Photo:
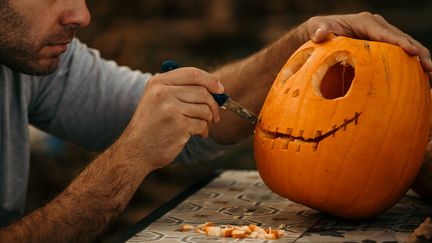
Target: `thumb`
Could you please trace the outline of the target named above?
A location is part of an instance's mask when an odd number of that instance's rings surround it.
[[[330,34],[331,34],[328,27],[324,25],[320,25],[316,27],[313,32],[311,38],[312,41],[318,43],[326,40],[330,38]]]

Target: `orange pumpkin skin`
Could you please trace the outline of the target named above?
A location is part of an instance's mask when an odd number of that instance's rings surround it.
[[[428,139],[430,108],[430,97],[428,80],[416,57],[411,57],[398,47],[383,43],[352,39],[344,37],[334,37],[323,43],[307,42],[288,60],[276,78],[259,115],[254,137],[254,155],[260,175],[269,188],[278,194],[291,200],[330,214],[349,219],[359,219],[371,217],[391,207],[406,193],[419,170]]]

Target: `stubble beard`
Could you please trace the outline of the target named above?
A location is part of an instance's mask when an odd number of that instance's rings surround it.
[[[39,39],[31,35],[35,33],[39,32],[33,29],[30,23],[6,3],[0,1],[0,25],[3,25],[0,29],[0,64],[3,64],[16,71],[31,75],[47,75],[53,73],[57,68],[59,64],[59,57],[48,60],[41,60],[40,52],[45,45],[58,40],[71,39],[76,33],[77,27],[73,26],[69,26],[62,30],[62,32],[51,35],[43,41],[37,41]]]

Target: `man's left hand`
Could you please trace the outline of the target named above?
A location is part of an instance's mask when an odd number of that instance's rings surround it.
[[[364,12],[356,14],[340,15],[318,16],[311,18],[302,24],[299,28],[303,34],[304,42],[310,39],[315,42],[320,42],[326,40],[330,33],[355,38],[366,39],[376,41],[384,42],[400,46],[402,48],[409,54],[413,56],[419,56],[420,61],[424,69],[428,74],[430,79],[432,79],[432,64],[430,51],[416,40],[396,27],[390,24],[381,16],[377,14],[372,14],[368,12]]]

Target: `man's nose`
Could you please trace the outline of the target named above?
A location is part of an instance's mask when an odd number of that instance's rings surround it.
[[[80,27],[86,27],[90,22],[91,17],[85,0],[79,0],[75,1],[68,1],[70,2],[63,12],[61,16],[61,24],[65,26],[70,25],[77,25]]]

